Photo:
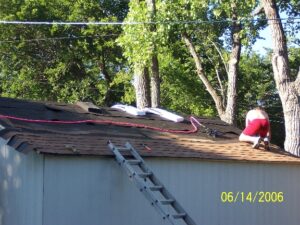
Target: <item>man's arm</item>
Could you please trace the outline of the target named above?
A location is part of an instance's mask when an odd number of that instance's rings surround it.
[[[269,139],[270,142],[271,138],[271,128],[270,121],[268,119],[269,123],[269,129],[267,135]]]
[[[252,110],[248,111],[247,116],[246,114],[245,126],[247,127],[250,121],[251,117],[251,111]]]
[[[266,115],[267,118],[265,119],[267,119],[269,124],[267,136],[270,142],[271,138],[271,126],[270,122],[269,117],[270,116]]]

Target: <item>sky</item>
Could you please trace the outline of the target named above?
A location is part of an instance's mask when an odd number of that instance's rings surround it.
[[[266,54],[267,53],[266,49],[271,48],[272,48],[272,45],[271,32],[269,27],[266,27],[265,29],[260,32],[260,36],[265,39],[258,39],[254,45],[252,49],[256,52],[262,55]]]
[[[254,45],[252,49],[256,52],[261,54],[262,55],[266,54],[267,53],[266,49],[274,47],[272,45],[271,31],[268,25],[265,29],[260,32],[260,36],[265,39],[258,39]],[[283,18],[288,18],[288,16],[284,13],[280,13],[280,17]],[[300,33],[299,31],[296,37],[298,39],[300,39]]]
[[[269,27],[268,27],[261,31],[260,36],[264,38],[265,39],[258,39],[254,45],[252,49],[256,52],[261,54],[262,55],[266,54],[267,53],[266,49],[271,48],[273,47],[272,43],[271,32]],[[296,37],[298,39],[300,39],[300,32],[299,32]]]

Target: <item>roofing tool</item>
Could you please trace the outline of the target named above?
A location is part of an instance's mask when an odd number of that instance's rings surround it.
[[[181,224],[183,223],[187,225],[197,225],[194,221],[178,202],[169,192],[163,184],[159,180],[146,164],[142,157],[140,155],[133,147],[129,142],[125,143],[125,147],[117,147],[110,141],[108,141],[108,146],[115,156],[115,158],[119,165],[126,171],[128,175],[140,191],[157,211],[161,215],[163,219],[174,225],[180,220]],[[126,154],[126,159],[125,157],[122,153]]]
[[[192,116],[191,115],[190,120],[192,124],[192,121],[199,125],[199,126],[203,127],[205,131],[208,136],[211,136],[215,138],[220,137],[224,134],[223,133],[215,129],[212,129],[199,122],[200,121],[196,119],[196,118]]]
[[[152,151],[152,149],[148,146],[146,144],[142,144],[142,145],[144,148],[145,149],[148,151]]]

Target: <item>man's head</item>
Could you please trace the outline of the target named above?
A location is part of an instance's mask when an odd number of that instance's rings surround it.
[[[258,110],[265,111],[263,107],[261,106],[257,106],[253,109]]]

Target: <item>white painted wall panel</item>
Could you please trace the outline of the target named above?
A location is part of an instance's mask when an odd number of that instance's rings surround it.
[[[299,225],[300,215],[297,211],[300,207],[298,189],[300,185],[300,166],[267,164],[220,162],[211,162],[188,159],[146,159],[150,166],[157,175],[197,222],[198,224],[219,225],[241,225],[266,225],[280,224]],[[80,157],[75,158],[59,157],[47,157],[45,165],[45,192],[44,225],[54,224],[59,225],[71,225],[88,224],[92,225],[107,224],[111,225],[154,224],[163,224],[161,218],[137,190],[117,164],[112,159]],[[221,203],[220,196],[222,191],[253,193],[258,191],[283,192],[285,201],[281,203],[252,203],[239,201],[235,203]]]
[[[21,153],[6,145],[5,146],[6,141],[0,138],[0,225],[42,225],[42,208],[43,186],[43,157],[34,153],[30,153],[26,155]]]
[[[300,182],[300,166],[292,165],[242,163],[224,162],[209,162],[194,160],[183,160],[182,159],[165,161],[159,160],[152,160],[148,163],[159,175],[163,181],[168,181],[166,185],[172,193],[175,193],[178,200],[190,211],[192,216],[199,224],[221,225],[237,225],[241,224],[246,225],[284,224],[295,225],[299,224],[300,216],[298,210],[300,206],[300,196],[299,192]],[[243,192],[250,192],[254,193],[260,191],[278,192],[280,191],[284,193],[284,203],[251,203],[247,202],[241,203],[241,199],[236,203],[222,203],[220,199],[220,195],[222,191]]]
[[[44,215],[44,221],[43,225],[102,225],[115,225],[138,224],[161,224],[162,219],[159,216],[139,192],[137,188],[131,183],[126,175],[112,158],[72,157],[55,157],[47,156],[45,163]]]
[[[25,155],[3,145],[4,141],[0,140],[0,224],[7,225],[128,225],[156,225],[165,224],[159,215],[128,178],[112,158],[52,156],[42,156],[32,153]],[[199,225],[279,225],[283,224],[298,225],[300,220],[300,197],[299,193],[300,181],[300,165],[225,162],[217,161],[205,161],[189,159],[161,159],[145,158],[148,164],[169,190],[186,209]],[[222,203],[220,197],[222,191],[253,193],[258,191],[279,192],[284,192],[284,203],[256,203],[243,202],[239,199],[237,203]]]

